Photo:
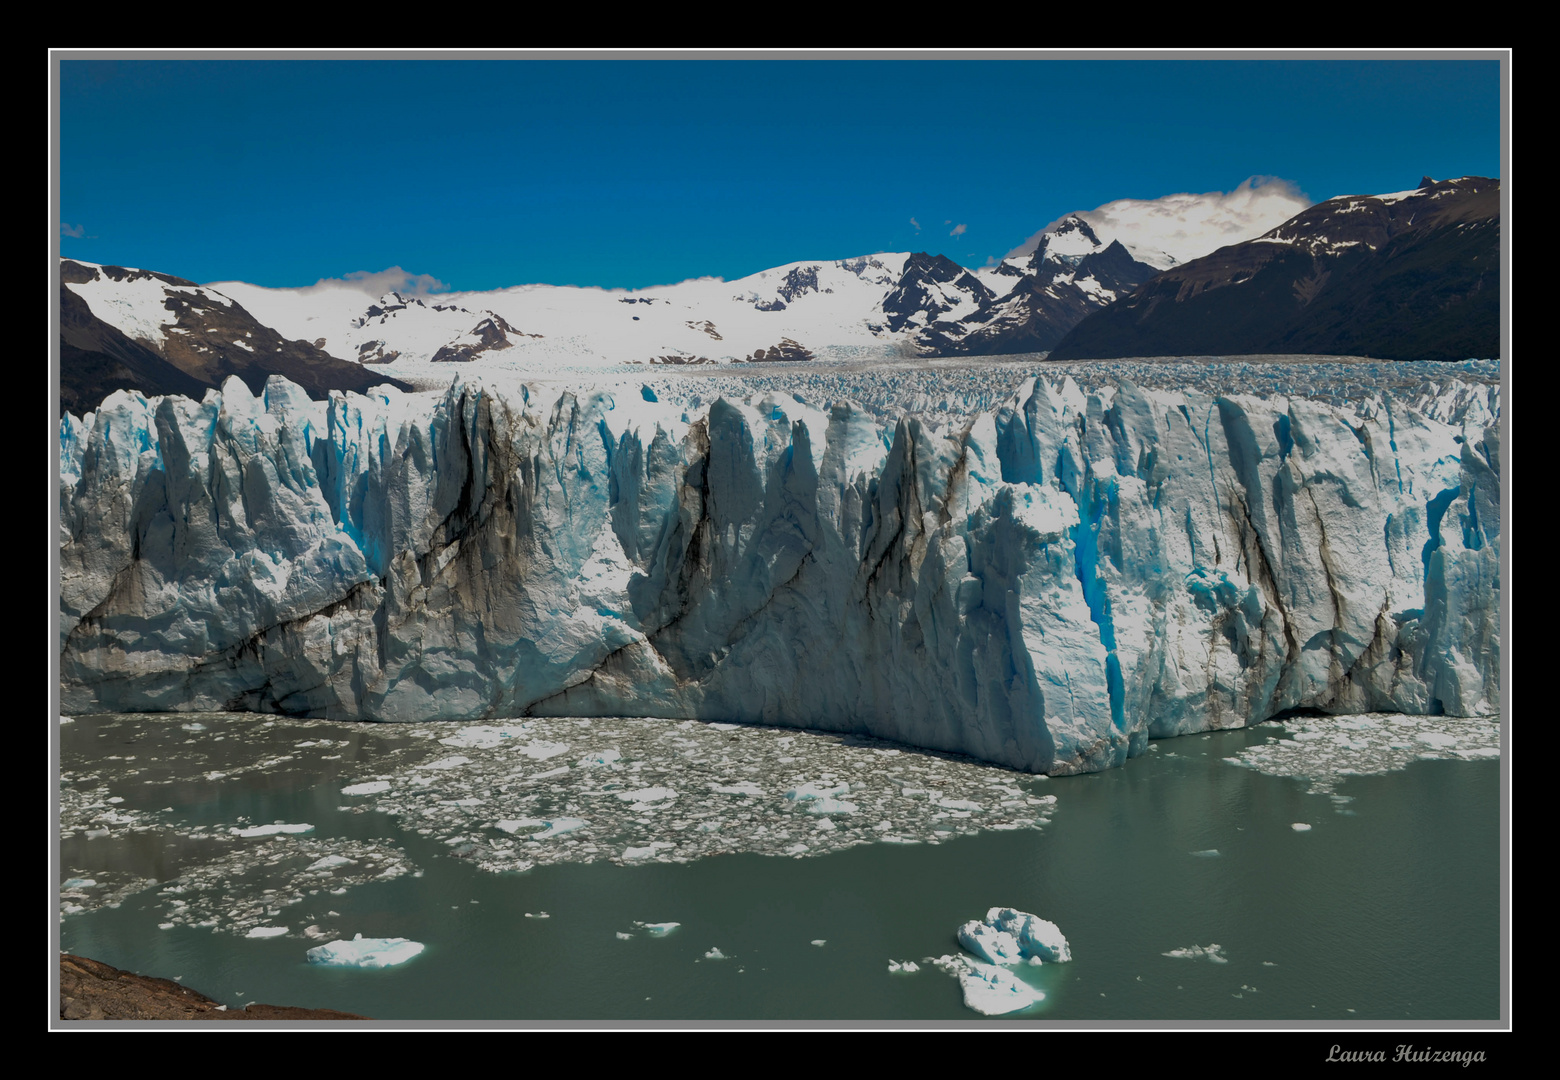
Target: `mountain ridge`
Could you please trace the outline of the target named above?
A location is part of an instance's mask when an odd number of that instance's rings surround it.
[[[1417,189],[1374,196],[1343,196],[1316,204],[1259,237],[1228,246],[1158,274],[1110,307],[1078,322],[1050,354],[1055,360],[1116,359],[1134,356],[1299,353],[1366,355],[1381,359],[1457,360],[1499,356],[1500,179],[1471,176],[1438,182],[1426,177]]]

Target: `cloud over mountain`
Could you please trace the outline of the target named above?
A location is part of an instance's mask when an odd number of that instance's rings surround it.
[[[1075,215],[1089,223],[1102,238],[1118,239],[1134,254],[1156,265],[1188,262],[1226,245],[1241,242],[1270,230],[1311,205],[1311,200],[1292,182],[1275,177],[1251,176],[1230,192],[1178,193],[1151,200],[1121,199]],[[1009,258],[1029,255],[1037,248],[1041,235],[1061,222],[1058,218],[1009,253]],[[1150,253],[1164,253],[1170,260],[1155,260]]]

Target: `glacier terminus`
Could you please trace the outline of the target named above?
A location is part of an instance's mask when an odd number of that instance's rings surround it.
[[[778,391],[688,405],[623,386],[570,387],[462,373],[444,392],[335,393],[319,402],[277,375],[255,396],[235,377],[201,401],[117,391],[94,412],[59,421],[62,710],[75,713],[247,710],[343,720],[415,721],[554,716],[656,716],[856,732],[1052,775],[1104,770],[1145,750],[1149,739],[1251,724],[1287,712],[1490,715],[1499,711],[1500,390],[1449,379],[1416,394],[1387,387],[1356,402],[1142,387],[1125,378],[1086,392],[1069,379],[1026,379],[1000,407],[943,425],[910,413],[885,422],[847,399],[821,406]]]

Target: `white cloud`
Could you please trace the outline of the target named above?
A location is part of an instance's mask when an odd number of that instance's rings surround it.
[[[397,265],[378,272],[357,271],[346,274],[339,278],[321,278],[314,285],[297,289],[301,293],[305,293],[350,287],[376,299],[388,292],[394,291],[411,296],[423,296],[450,290],[450,285],[428,274],[414,274]]]
[[[62,236],[76,238],[80,238],[84,236],[84,226],[79,224],[73,226],[65,223],[61,223],[60,228]]]
[[[1137,258],[1163,268],[1174,263],[1186,263],[1222,247],[1258,237],[1313,204],[1294,182],[1268,176],[1252,176],[1230,192],[1178,193],[1151,200],[1121,199],[1075,215],[1087,221],[1104,243],[1119,239]],[[1041,235],[1064,219],[1059,218],[1007,254],[1011,258],[1033,253]]]
[[[910,222],[917,232],[921,231],[921,227],[917,220],[913,217],[911,217]]]
[[[954,228],[949,234],[951,236],[958,236],[964,234],[967,230],[967,224],[961,223]]]

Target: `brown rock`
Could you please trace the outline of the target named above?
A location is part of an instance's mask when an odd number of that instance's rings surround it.
[[[327,1009],[311,1009],[254,1003],[245,1008],[224,1008],[216,1001],[170,980],[137,975],[88,958],[61,953],[60,960],[60,1016],[62,1020],[170,1019],[175,1020],[360,1020],[368,1017]]]

